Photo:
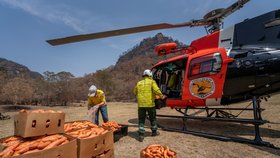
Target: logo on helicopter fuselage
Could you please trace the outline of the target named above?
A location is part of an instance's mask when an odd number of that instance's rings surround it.
[[[204,77],[205,78],[200,78],[192,80],[190,83],[189,89],[192,95],[194,96],[202,99],[206,98],[214,93],[215,89],[215,85],[213,79]]]

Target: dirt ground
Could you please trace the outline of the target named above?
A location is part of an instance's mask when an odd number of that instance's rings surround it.
[[[160,135],[156,137],[151,137],[151,132],[149,128],[149,121],[146,122],[146,136],[143,142],[137,142],[137,103],[129,103],[109,102],[108,107],[109,119],[112,121],[116,121],[121,124],[129,125],[128,131],[129,129],[128,135],[122,138],[114,144],[115,154],[115,158],[135,158],[139,157],[140,150],[151,144],[157,144],[166,145],[177,152],[177,158],[186,158],[190,157],[195,158],[206,157],[210,158],[231,157],[244,157],[248,158],[259,157],[280,157],[280,149],[275,149],[248,144],[233,142],[222,141],[181,133],[164,131],[159,128]],[[260,127],[260,132],[263,140],[270,142],[280,148],[280,95],[275,95],[266,102],[261,102],[261,107],[265,109],[262,113],[262,118],[271,122],[265,124]],[[254,126],[246,124],[206,121],[188,120],[188,129],[230,136],[235,136],[247,138],[254,138]],[[40,108],[58,110],[63,110],[66,114],[66,121],[80,120],[85,119],[86,113],[86,106],[77,104],[79,105],[64,107],[51,107],[29,106],[29,108],[36,109]],[[6,106],[2,105],[0,108],[0,112],[4,112],[12,117],[12,119],[0,121],[0,138],[8,136],[13,134],[13,117],[19,109],[27,106],[21,106],[17,107],[11,106]],[[182,126],[182,120],[176,119],[158,118],[159,123],[165,126],[181,128]],[[169,108],[164,108],[159,110],[158,109],[158,114],[165,114],[180,115],[179,113]],[[245,111],[239,115],[244,118],[252,117],[252,111]],[[228,106],[231,107],[245,107],[250,103],[248,102]],[[239,110],[238,112],[230,112],[235,115],[239,114]]]

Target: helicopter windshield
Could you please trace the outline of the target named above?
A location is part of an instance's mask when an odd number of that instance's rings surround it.
[[[186,70],[186,68],[187,58],[182,58],[184,59],[181,59],[164,63],[155,67],[154,66],[153,73],[154,79],[160,88],[163,93],[169,98],[174,98],[178,99],[182,97],[182,92],[183,80]]]

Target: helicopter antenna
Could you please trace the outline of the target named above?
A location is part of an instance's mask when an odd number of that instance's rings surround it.
[[[222,20],[237,10],[243,7],[243,5],[250,1],[251,0],[239,0],[227,8],[221,8],[213,10],[205,15],[203,19],[195,20],[190,20],[189,22],[174,24],[163,23],[143,26],[128,28],[114,30],[87,34],[78,35],[48,40],[46,41],[53,46],[71,43],[84,41],[89,40],[104,38],[108,37],[117,36],[135,33],[151,31],[155,30],[166,29],[182,27],[206,26],[208,33],[211,33],[220,30],[220,29],[222,25]]]

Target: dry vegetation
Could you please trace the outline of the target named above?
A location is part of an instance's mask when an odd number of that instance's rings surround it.
[[[0,104],[15,104],[52,105],[67,105],[72,102],[77,102],[81,100],[85,100],[87,97],[88,89],[92,84],[96,85],[98,89],[101,89],[105,92],[107,101],[116,101],[120,102],[129,101],[134,101],[135,97],[132,92],[135,85],[142,77],[142,74],[145,69],[150,68],[159,61],[179,55],[180,52],[169,56],[159,57],[154,53],[155,46],[162,43],[175,42],[180,46],[184,46],[184,44],[169,37],[167,37],[160,33],[155,36],[144,39],[132,48],[123,53],[116,64],[104,69],[88,74],[86,74],[82,77],[74,77],[74,75],[69,72],[62,71],[57,73],[49,71],[47,71],[42,74],[31,72],[27,67],[5,59],[0,58]]]
[[[177,152],[178,158],[197,157],[211,157],[215,158],[220,157],[280,157],[280,150],[257,146],[248,144],[244,144],[233,142],[227,142],[195,136],[188,134],[164,131],[160,130],[160,135],[156,137],[150,137],[151,133],[149,127],[149,123],[147,120],[146,135],[145,140],[141,143],[137,141],[137,103],[128,103],[110,102],[108,104],[109,116],[110,120],[116,121],[120,123],[129,125],[129,131],[128,136],[122,138],[117,142],[115,144],[115,157],[120,158],[134,158],[139,157],[140,150],[151,144],[157,144],[166,145]],[[278,98],[280,95],[275,95],[267,102],[262,102],[262,108],[267,109],[262,113],[263,119],[272,122],[261,126],[261,133],[263,140],[268,141],[279,147],[280,147],[280,102]],[[207,122],[195,121],[190,120],[189,125],[190,129],[204,131],[232,136],[237,136],[249,138],[253,138],[253,126],[248,125],[233,123]],[[50,107],[54,110],[63,110],[66,114],[66,121],[79,120],[84,119],[87,111],[85,106],[75,105],[77,106],[59,107]],[[0,121],[0,137],[4,137],[13,134],[13,119]],[[174,119],[159,119],[157,121],[163,125],[167,125],[175,127],[181,127],[183,121]],[[158,113],[163,114],[179,114],[170,108],[159,109]],[[247,117],[251,116],[251,112],[246,112],[241,114],[242,117]],[[249,102],[240,104],[233,106],[246,107]],[[13,116],[16,112],[11,111],[4,113]],[[51,108],[49,107],[32,106],[33,109],[42,108]],[[7,111],[6,106],[1,106],[1,109]]]

